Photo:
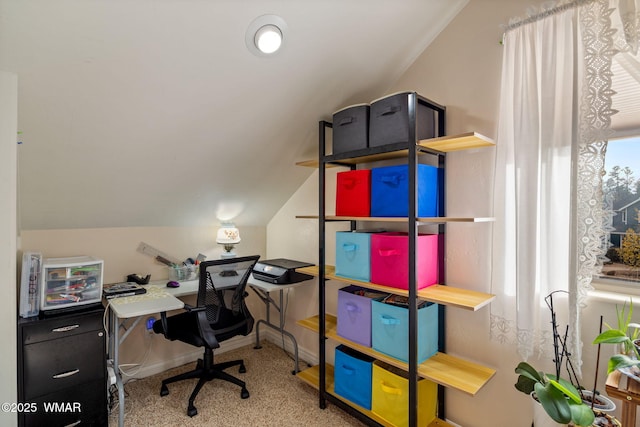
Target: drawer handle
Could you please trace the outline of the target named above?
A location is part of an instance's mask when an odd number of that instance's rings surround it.
[[[59,379],[69,377],[76,374],[80,372],[79,368],[74,370],[70,371],[67,372],[54,375],[53,374],[53,379]]]
[[[77,324],[73,325],[71,325],[58,328],[52,329],[52,332],[66,332],[79,328],[79,325]]]

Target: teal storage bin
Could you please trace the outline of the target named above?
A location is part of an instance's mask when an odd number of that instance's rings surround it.
[[[372,349],[408,363],[408,341],[409,331],[407,306],[393,305],[382,301],[372,300]],[[438,304],[424,302],[419,305],[418,312],[418,363],[421,363],[435,354],[438,349]],[[397,301],[406,301],[405,297],[395,295],[391,297]]]
[[[371,233],[365,232],[358,232],[340,231],[336,233],[336,257],[335,274],[338,276],[365,282],[370,282],[370,255]]]
[[[372,384],[372,369],[374,359],[344,345],[339,345],[335,350],[334,383],[334,390],[336,394],[368,410],[371,410]]]

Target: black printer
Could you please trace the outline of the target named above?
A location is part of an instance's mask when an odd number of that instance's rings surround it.
[[[278,258],[279,259],[264,260],[258,261],[253,268],[253,278],[274,284],[286,284],[295,283],[311,279],[313,276],[295,271],[298,268],[313,266],[314,264],[293,260]]]

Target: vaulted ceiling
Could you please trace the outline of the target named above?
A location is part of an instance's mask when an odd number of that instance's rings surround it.
[[[350,104],[370,101],[384,94],[469,0],[0,0],[0,68],[18,74],[20,227],[26,229],[87,228],[102,227],[214,225],[227,218],[244,225],[265,225],[312,171],[294,163],[316,156],[318,120],[331,118],[332,112]],[[278,14],[289,26],[284,49],[272,58],[253,56],[245,45],[245,32],[251,21],[263,14]]]

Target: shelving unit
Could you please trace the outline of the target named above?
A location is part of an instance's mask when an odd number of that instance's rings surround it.
[[[318,315],[297,322],[300,326],[319,334],[319,364],[297,374],[301,379],[319,390],[319,406],[325,409],[327,400],[371,425],[390,425],[386,421],[370,411],[338,396],[333,390],[333,367],[326,362],[326,338],[334,341],[408,372],[409,384],[408,402],[409,426],[417,426],[417,378],[425,378],[438,384],[438,416],[429,427],[450,425],[444,421],[445,412],[443,387],[453,388],[473,396],[494,376],[495,370],[445,353],[444,336],[445,307],[449,306],[472,311],[480,310],[494,299],[494,295],[439,284],[418,290],[416,284],[417,271],[416,246],[419,226],[427,224],[438,225],[438,233],[444,233],[446,224],[463,222],[470,223],[491,222],[494,218],[440,217],[417,217],[417,180],[418,156],[423,155],[437,156],[439,169],[445,167],[445,152],[490,146],[494,143],[488,138],[474,132],[445,138],[445,108],[415,93],[408,93],[409,143],[397,143],[329,155],[325,154],[326,130],[332,127],[331,122],[319,121],[319,159],[296,163],[301,166],[319,168],[319,215],[298,215],[299,219],[317,219],[319,223],[319,251],[318,266],[303,268],[298,271],[318,277],[319,289]],[[332,221],[350,221],[352,231],[357,222],[384,222],[406,224],[408,233],[409,273],[408,290],[404,290],[336,276],[334,267],[326,264],[326,223]],[[337,319],[326,312],[326,280],[335,280],[393,294],[408,296],[409,358],[406,363],[344,338],[337,334]],[[332,216],[326,215],[325,188],[326,168],[336,166],[348,167],[353,171],[359,164],[383,161],[392,159],[406,159],[408,167],[409,195],[408,218],[354,217]],[[418,363],[417,312],[418,300],[424,300],[438,304],[438,352],[422,363]],[[416,140],[418,104],[424,105],[437,113],[437,130],[439,137],[425,140]],[[444,247],[441,243],[439,264],[440,280],[444,283]],[[439,199],[444,202],[444,192]]]

